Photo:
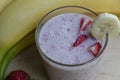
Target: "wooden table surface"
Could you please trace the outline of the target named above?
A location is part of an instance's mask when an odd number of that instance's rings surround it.
[[[6,76],[10,71],[13,71],[11,70],[21,69],[29,73],[31,77],[35,79],[36,80],[49,80],[46,77],[45,71],[44,70],[44,66],[42,64],[41,58],[38,52],[37,51],[36,46],[34,45],[30,47],[25,50],[19,55],[14,58],[10,64],[7,70]],[[104,57],[102,59],[102,63],[100,67],[99,72],[97,76],[96,80],[120,80],[120,35],[119,37],[113,40],[109,40],[108,46],[107,47],[105,51],[104,52]]]

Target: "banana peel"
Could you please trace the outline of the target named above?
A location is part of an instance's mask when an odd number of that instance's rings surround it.
[[[10,3],[14,0],[0,0],[0,14]]]
[[[1,13],[0,18],[0,63],[5,54],[9,49],[10,48],[19,41],[36,27],[40,19],[41,11],[40,12],[41,6],[40,8],[41,0],[15,0],[14,2],[9,5],[9,7],[8,7]]]
[[[12,48],[9,49],[5,56],[2,60],[0,66],[1,64],[0,69],[0,80],[5,80],[4,77],[7,67],[13,58],[24,49],[35,43],[34,34],[35,36],[35,31],[33,31],[30,33],[18,42],[17,41],[17,45],[16,43]]]

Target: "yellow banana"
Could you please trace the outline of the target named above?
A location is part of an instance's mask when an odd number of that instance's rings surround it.
[[[5,8],[14,0],[0,0],[0,14],[4,9]]]
[[[17,41],[17,45],[16,43],[12,48],[10,48],[3,59],[1,63],[0,70],[0,80],[5,80],[4,77],[6,70],[7,67],[11,60],[19,53],[25,48],[31,45],[35,42],[34,39],[34,31],[33,31],[30,33],[25,37],[18,42]]]
[[[14,2],[9,5],[9,7],[8,7],[1,13],[0,18],[0,63],[5,54],[8,50],[10,48],[20,40],[26,35],[34,29],[37,25],[39,21],[41,12],[40,9],[41,9],[40,4],[41,4],[41,0],[15,0]]]

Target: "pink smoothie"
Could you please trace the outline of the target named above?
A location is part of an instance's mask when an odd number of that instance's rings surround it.
[[[88,24],[90,20],[91,21],[93,20],[89,17],[82,14],[72,13],[64,13],[66,14],[61,14],[54,17],[47,21],[43,26],[39,34],[39,45],[42,51],[46,56],[55,61],[60,63],[67,64],[77,64],[84,63],[94,58],[96,57],[89,51],[89,47],[98,42],[101,44],[101,42],[92,37],[90,33],[91,24],[92,23]],[[75,43],[78,37],[82,35],[86,35],[87,37],[82,43],[76,46],[73,46]],[[87,26],[85,29],[81,30],[80,29],[81,25],[83,27]],[[80,20],[85,19],[82,21]]]

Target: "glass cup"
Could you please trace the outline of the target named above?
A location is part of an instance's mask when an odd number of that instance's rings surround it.
[[[103,51],[105,50],[108,40],[108,36],[106,33],[106,37],[105,41],[102,41],[103,45],[103,47],[100,52],[98,56],[95,58],[91,60],[81,64],[69,65],[71,64],[65,64],[59,63],[51,59],[43,53],[39,45],[38,41],[39,37],[39,32],[40,34],[41,29],[46,22],[53,17],[60,14],[65,13],[78,13],[86,15],[92,18],[93,19],[97,17],[97,14],[91,10],[84,7],[78,6],[62,6],[64,7],[60,7],[53,10],[46,14],[41,20],[36,30],[35,37],[37,47],[41,56],[42,56],[45,66],[49,79],[50,80],[94,80],[96,76],[98,70],[99,64],[100,66],[100,61],[103,55]]]

